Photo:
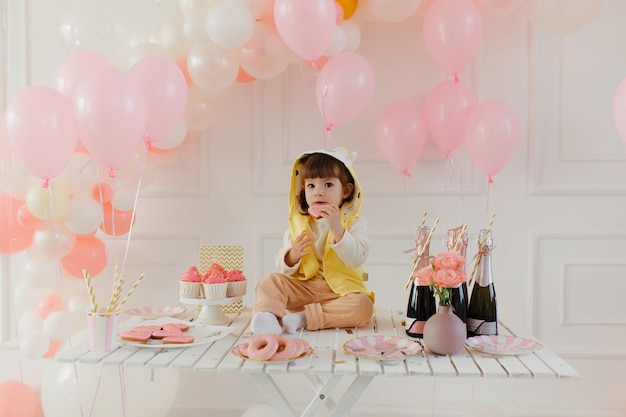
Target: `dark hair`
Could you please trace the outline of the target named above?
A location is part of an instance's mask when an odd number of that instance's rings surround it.
[[[305,179],[326,178],[338,178],[343,186],[347,184],[353,184],[352,191],[342,202],[350,201],[354,198],[355,188],[355,182],[353,176],[344,164],[337,159],[329,155],[322,153],[314,153],[303,156],[300,160],[296,173],[300,178],[300,184],[304,184]],[[307,213],[309,207],[306,201],[305,193],[305,189],[303,186],[297,195],[298,202],[303,214]]]

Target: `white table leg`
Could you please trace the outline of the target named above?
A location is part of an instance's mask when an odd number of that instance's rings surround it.
[[[264,392],[271,405],[275,407],[283,417],[297,417],[296,413],[290,404],[274,381],[271,376],[265,373],[254,373],[252,375],[258,385]]]
[[[337,403],[335,407],[327,417],[343,417],[349,415],[350,411],[375,376],[356,376],[355,379],[345,392],[341,399]]]
[[[318,409],[325,403],[330,402],[330,409],[332,409],[332,400],[330,399],[330,395],[333,391],[341,379],[341,375],[332,375],[321,385],[315,383],[315,397],[311,400],[306,408],[301,415],[301,417],[309,417],[314,416]],[[314,383],[310,376],[309,380]]]

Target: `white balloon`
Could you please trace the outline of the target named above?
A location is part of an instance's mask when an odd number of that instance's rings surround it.
[[[70,203],[70,207],[64,219],[66,228],[77,235],[84,235],[89,234],[97,230],[99,226],[103,221],[104,215],[102,206],[95,200],[91,197],[84,196],[80,196],[72,199]]]
[[[43,319],[34,312],[30,311],[23,314],[18,321],[17,327],[19,338],[24,338],[32,334],[43,334]]]
[[[128,211],[134,209],[137,198],[136,192],[127,188],[117,187],[113,194],[113,197],[111,201],[112,206],[117,210],[122,211]]]
[[[206,29],[206,15],[191,15],[185,19],[183,27],[183,32],[186,37],[191,40],[195,42],[201,42],[206,40],[210,37]]]
[[[183,142],[186,137],[187,133],[187,124],[184,118],[181,118],[173,130],[168,133],[165,137],[158,141],[152,144],[155,148],[163,150],[168,150],[173,149],[177,147]]]
[[[27,192],[25,202],[30,212],[37,218],[45,220],[54,220],[63,217],[69,208],[70,198],[69,192],[63,184],[55,181],[53,185],[51,183],[47,189],[41,186],[31,186]]]
[[[32,285],[27,282],[21,282],[16,285],[13,291],[13,305],[17,311],[17,315],[20,316],[20,314],[29,315],[34,314],[38,302],[40,298],[49,292],[49,289],[39,288]]]
[[[523,2],[523,0],[474,0],[480,8],[481,12],[491,17],[496,18],[501,18],[511,14],[518,10]]]
[[[234,83],[238,74],[239,66],[238,57],[236,52],[218,47],[210,41],[206,41],[192,46],[187,56],[187,68],[190,76],[194,83],[202,88],[213,89],[225,89]]]
[[[49,348],[50,344],[50,339],[44,334],[39,332],[26,335],[20,338],[19,343],[20,353],[27,358],[31,359],[35,359],[42,358]]]
[[[206,30],[211,40],[217,45],[222,48],[231,49],[239,48],[243,46],[249,41],[253,34],[255,21],[249,9],[239,1],[235,0],[223,0],[209,9],[206,19]]]
[[[23,276],[24,283],[37,288],[48,288],[54,285],[61,280],[62,275],[58,258],[47,257],[37,255],[29,251],[29,255],[28,259],[24,265]]]
[[[51,361],[43,377],[41,395],[43,412],[46,417],[82,417],[87,409],[91,417],[106,417],[126,415],[128,417],[166,417],[177,395],[179,382],[179,370],[169,369],[151,369],[140,367],[125,367],[123,370],[116,366],[88,364],[74,364]],[[121,375],[126,393],[125,397],[126,413],[124,414],[121,394]]]
[[[42,180],[38,178],[12,153],[7,150],[0,152],[0,191],[3,191],[15,198],[24,201],[29,189],[34,186],[41,186]]]
[[[563,35],[577,31],[588,24],[594,19],[602,5],[602,0],[530,0],[527,6],[528,16],[532,24],[540,30],[550,33]]]
[[[183,31],[184,20],[180,17],[175,17],[164,22],[161,26],[159,32],[159,43],[164,49],[167,56],[172,59],[177,60],[184,59],[187,55],[191,47],[192,43],[184,34]]]
[[[346,36],[346,45],[344,50],[347,52],[349,51],[351,52],[356,51],[359,47],[361,43],[361,33],[359,27],[354,23],[350,21],[345,21],[340,25],[343,30]]]
[[[98,179],[97,164],[91,156],[82,152],[74,152],[71,157],[67,165],[57,178],[58,182],[65,184],[70,194],[74,196],[85,195],[91,195],[92,188],[98,183]]]
[[[255,24],[255,30],[250,42],[241,48],[240,63],[242,69],[251,76],[257,79],[270,79],[276,77],[284,72],[290,61],[292,53],[276,31],[269,28],[261,22]]]
[[[344,31],[341,26],[336,26],[333,33],[333,36],[329,45],[323,54],[326,56],[334,56],[344,51],[347,44],[347,37]]]
[[[48,315],[43,322],[43,330],[44,334],[53,339],[60,340],[65,340],[71,336],[74,326],[73,320],[74,318],[70,312],[66,311],[55,311]]]
[[[47,229],[36,230],[33,235],[33,240],[31,248],[31,252],[33,255],[55,259],[59,259],[69,254],[75,246],[76,237],[71,231],[63,230],[55,230],[47,228]]]

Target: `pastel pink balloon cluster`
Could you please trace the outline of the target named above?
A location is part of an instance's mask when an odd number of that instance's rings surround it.
[[[29,86],[20,91],[8,104],[4,117],[4,133],[19,159],[39,178],[47,182],[61,172],[76,149],[79,141],[94,158],[111,170],[120,168],[142,140],[149,144],[164,138],[176,125],[183,116],[187,100],[187,83],[181,69],[172,61],[159,57],[149,57],[136,62],[127,73],[119,70],[104,56],[97,52],[89,50],[79,50],[67,56],[59,66],[55,75],[55,88],[44,86]]]

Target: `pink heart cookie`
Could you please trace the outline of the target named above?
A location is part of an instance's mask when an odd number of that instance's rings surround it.
[[[321,216],[321,209],[326,205],[320,204],[314,204],[308,208],[308,212],[309,214],[317,219],[319,219]]]

